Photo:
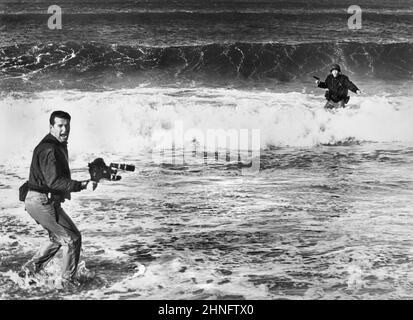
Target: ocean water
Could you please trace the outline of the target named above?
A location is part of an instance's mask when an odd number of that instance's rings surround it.
[[[349,1],[190,1],[63,1],[62,30],[47,29],[47,1],[0,1],[0,299],[411,299],[413,295],[413,217],[413,93],[412,5],[410,1],[358,1],[363,11],[363,28],[350,31],[347,26]],[[88,179],[87,164],[96,158],[136,165],[135,172],[121,172],[121,181],[102,181],[94,192],[77,192],[63,206],[83,235],[82,266],[97,273],[95,278],[86,280],[76,291],[62,288],[59,283],[61,253],[46,267],[46,274],[35,279],[18,277],[19,268],[47,241],[46,233],[27,213],[18,198],[18,187],[27,179],[33,148],[48,131],[49,114],[59,108],[72,114],[69,154],[73,178]],[[313,75],[325,78],[332,63],[336,63],[365,94],[351,96],[349,107],[332,112],[324,111],[324,90],[315,87]],[[217,150],[217,141],[208,139],[211,129],[231,136]]]

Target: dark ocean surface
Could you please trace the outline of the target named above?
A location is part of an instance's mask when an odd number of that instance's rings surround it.
[[[178,81],[187,85],[228,86],[256,86],[273,87],[290,82],[308,82],[313,74],[323,77],[333,62],[340,63],[345,71],[359,80],[394,80],[411,81],[413,76],[413,23],[413,11],[411,2],[405,1],[385,2],[361,1],[362,13],[362,28],[357,30],[349,29],[347,7],[346,1],[296,1],[292,2],[278,1],[117,1],[72,1],[61,3],[62,13],[62,29],[49,30],[47,23],[50,16],[47,12],[49,2],[20,2],[7,1],[2,3],[0,39],[0,85],[7,91],[62,89],[100,89],[130,87],[149,83],[155,85],[173,85]]]
[[[362,10],[362,29],[350,30],[347,10],[354,1],[187,1],[0,1],[0,299],[413,299],[413,173],[413,1],[356,1]],[[81,289],[65,290],[60,283],[61,254],[47,266],[44,276],[20,278],[17,271],[47,242],[47,233],[27,214],[17,196],[19,186],[27,179],[33,148],[47,132],[50,112],[59,108],[72,114],[69,156],[74,180],[88,179],[88,163],[100,156],[106,161],[135,164],[136,172],[121,172],[122,180],[115,182],[103,181],[94,192],[79,192],[62,205],[83,234],[80,274],[87,268],[97,273],[94,279],[84,279]],[[339,63],[343,71],[364,93],[359,96],[351,92],[348,107],[330,112],[323,109],[325,91],[315,86],[313,75],[325,79],[333,63]],[[50,30],[47,25],[49,5],[62,6],[62,29]]]

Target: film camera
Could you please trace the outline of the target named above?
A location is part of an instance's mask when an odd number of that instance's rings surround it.
[[[134,171],[136,166],[127,164],[111,163],[108,167],[102,158],[96,158],[95,160],[88,164],[90,176],[92,181],[98,182],[102,179],[113,181],[117,181],[121,179],[121,176],[118,175],[116,169],[128,171]]]

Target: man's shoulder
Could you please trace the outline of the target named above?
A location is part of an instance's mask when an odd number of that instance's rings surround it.
[[[48,157],[49,154],[54,154],[55,150],[55,147],[51,144],[40,144],[35,148],[34,153],[37,154],[37,157],[45,158]]]
[[[52,141],[48,140],[42,139],[38,144],[35,149],[35,152],[40,153],[47,152],[51,152],[55,150],[57,146]]]

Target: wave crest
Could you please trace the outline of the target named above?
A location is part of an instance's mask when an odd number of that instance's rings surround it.
[[[0,48],[0,80],[9,80],[13,78],[23,78],[27,80],[51,79],[65,81],[84,79],[97,82],[111,78],[119,80],[129,77],[141,77],[142,81],[154,79],[172,82],[181,79],[214,83],[220,79],[228,81],[244,80],[259,81],[277,81],[284,82],[306,80],[314,74],[322,77],[328,73],[332,63],[340,63],[344,72],[360,79],[409,80],[413,79],[413,43],[378,44],[374,43],[350,43],[313,43],[290,45],[271,43],[251,43],[213,44],[198,46],[153,47],[114,45],[108,45],[93,43],[76,43],[54,44],[33,46],[29,45],[19,45]]]
[[[289,146],[294,147],[313,147],[319,145],[350,145],[366,141],[383,143],[390,142],[409,143],[413,142],[411,97],[388,97],[384,96],[354,97],[349,107],[333,113],[323,110],[323,97],[300,93],[276,93],[241,90],[209,89],[204,88],[179,90],[170,88],[140,89],[88,93],[68,91],[43,92],[31,99],[17,99],[10,97],[0,100],[0,137],[0,153],[2,163],[13,167],[20,164],[25,167],[30,161],[33,148],[47,132],[47,123],[51,111],[57,108],[69,112],[72,117],[72,127],[70,139],[70,154],[76,165],[82,166],[87,160],[104,154],[121,155],[131,158],[140,153],[159,148],[163,142],[159,137],[182,137],[185,148],[191,149],[198,134],[206,136],[209,129],[220,130],[225,133],[258,130],[260,134],[259,145],[260,149]],[[182,126],[182,131],[175,130],[180,122]],[[31,129],[15,131],[15,127]]]

